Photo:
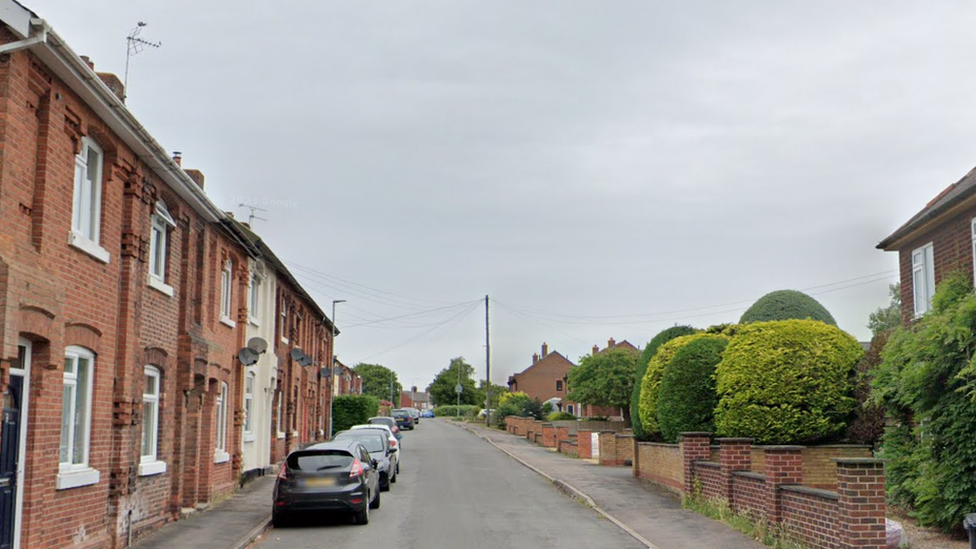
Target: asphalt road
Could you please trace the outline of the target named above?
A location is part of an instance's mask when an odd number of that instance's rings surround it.
[[[469,432],[439,420],[425,418],[415,430],[404,434],[403,459],[400,476],[390,491],[382,493],[381,508],[370,512],[370,524],[362,526],[352,524],[344,517],[308,517],[286,528],[270,529],[256,547],[263,549],[343,548],[366,547],[429,549],[583,548],[641,549],[645,547],[594,512],[558,490],[544,479]]]

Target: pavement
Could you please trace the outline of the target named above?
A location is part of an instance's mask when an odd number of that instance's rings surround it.
[[[184,519],[170,523],[134,544],[132,548],[147,549],[183,549],[190,547],[197,549],[245,549],[269,527],[271,518],[272,497],[275,475],[265,475],[249,483],[229,498],[203,511],[199,511]]]
[[[702,547],[730,549],[760,549],[766,547],[719,522],[682,508],[679,498],[669,491],[647,482],[634,478],[630,467],[601,466],[590,460],[576,459],[537,445],[524,438],[478,424],[463,423],[458,425],[477,435],[495,447],[542,476],[622,529],[650,549],[696,549]]]

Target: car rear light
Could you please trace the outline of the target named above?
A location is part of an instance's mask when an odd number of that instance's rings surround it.
[[[287,472],[287,468],[286,463],[282,463],[281,467],[277,476],[278,481],[279,480],[286,480],[288,479]]]
[[[397,442],[395,438],[394,438],[390,440],[391,446],[392,448],[396,448],[397,444]]]
[[[350,473],[349,478],[356,478],[362,475],[364,473],[362,464],[358,458],[356,458],[352,465]]]
[[[392,431],[394,434],[398,433],[399,429],[398,427],[394,426],[392,430]]]

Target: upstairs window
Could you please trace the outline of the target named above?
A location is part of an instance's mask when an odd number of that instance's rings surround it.
[[[556,390],[558,391],[562,391],[563,389],[563,381],[561,380],[556,380]]]
[[[225,262],[221,275],[221,301],[220,308],[221,322],[233,326],[235,323],[231,317],[232,307],[232,292],[233,270],[233,261],[229,259]]]
[[[166,206],[162,201],[158,201],[155,206],[155,211],[152,217],[151,226],[149,264],[149,285],[169,295],[173,294],[172,287],[166,284],[168,249],[168,237],[170,229],[176,225]]]
[[[258,322],[260,299],[260,289],[262,281],[262,277],[257,272],[253,272],[251,276],[249,292],[248,309],[249,320],[256,325]]]
[[[934,244],[930,243],[912,252],[912,277],[914,304],[914,313],[917,318],[930,309],[933,295],[935,291],[934,268]]]
[[[99,260],[107,263],[111,255],[100,246],[100,237],[103,152],[99,145],[87,137],[83,137],[81,143],[81,150],[75,159],[75,168],[72,213],[72,229],[69,235],[69,243]]]
[[[281,308],[280,333],[280,338],[282,342],[287,344],[289,342],[287,335],[288,334],[287,327],[288,307],[286,303],[282,300]]]

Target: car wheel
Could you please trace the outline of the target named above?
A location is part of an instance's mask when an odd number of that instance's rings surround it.
[[[287,523],[286,518],[283,513],[272,513],[272,526],[275,528],[280,528],[284,527]]]
[[[362,510],[355,513],[354,518],[356,523],[360,525],[365,525],[369,523],[369,509],[371,506],[371,504],[367,505],[364,505]]]
[[[381,500],[381,494],[378,490],[374,498],[370,503],[368,507],[371,509],[378,509],[380,508]]]
[[[396,473],[398,476],[400,468],[399,465],[399,461],[396,466]]]
[[[381,492],[389,491],[391,487],[390,488],[391,480],[388,475],[381,475],[379,486]]]
[[[390,478],[390,483],[396,483],[397,479],[397,475],[395,472]]]

